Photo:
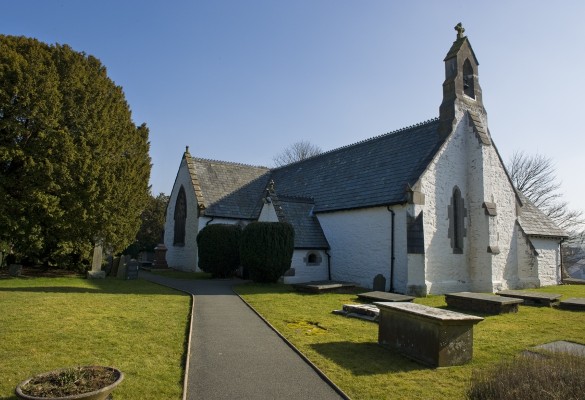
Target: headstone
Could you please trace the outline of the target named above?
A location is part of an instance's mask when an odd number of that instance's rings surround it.
[[[155,248],[155,253],[153,263],[153,268],[168,268],[168,265],[166,260],[166,256],[167,248],[164,244],[165,243],[159,243]]]
[[[92,268],[90,272],[88,270],[87,277],[91,279],[103,279],[106,275],[105,271],[102,271],[102,247],[101,243],[96,243],[94,249],[93,253]]]
[[[373,281],[373,290],[376,291],[380,291],[384,292],[386,287],[386,278],[381,274],[377,274],[379,275],[376,275]]]
[[[120,260],[117,272],[117,278],[120,279],[125,279],[126,275],[126,271],[127,265],[130,259],[130,255],[122,255],[120,259]]]
[[[9,275],[12,276],[16,277],[21,275],[22,273],[22,265],[18,264],[10,264],[9,267]]]
[[[129,280],[132,279],[137,279],[138,277],[138,273],[140,264],[137,260],[133,259],[131,259],[128,264],[126,268],[126,270],[125,279]]]
[[[121,259],[121,257],[117,257],[114,257],[111,271],[110,270],[109,276],[117,276],[119,266]]]

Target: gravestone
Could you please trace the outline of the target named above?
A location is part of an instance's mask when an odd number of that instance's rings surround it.
[[[125,280],[126,279],[128,280],[133,279],[137,279],[138,277],[138,273],[140,265],[140,264],[137,260],[133,259],[131,259],[128,264],[126,268]]]
[[[18,264],[10,264],[9,267],[9,275],[14,277],[21,276],[22,274],[22,265]]]
[[[122,257],[116,256],[118,257],[114,257],[113,261],[112,268],[108,275],[111,276],[117,276],[119,266],[121,258]]]
[[[155,253],[153,263],[152,262],[153,267],[158,269],[161,268],[168,268],[168,265],[166,260],[166,256],[167,248],[164,244],[165,243],[159,243],[155,248]]]
[[[87,279],[103,279],[106,275],[105,271],[102,271],[102,259],[103,261],[102,248],[101,243],[96,243],[94,249],[93,254],[92,267],[91,271],[87,271]]]
[[[379,275],[376,275],[373,281],[373,291],[379,291],[384,292],[386,287],[386,278],[381,274],[377,274]]]
[[[128,255],[122,255],[120,259],[116,277],[119,279],[125,279],[126,275],[126,270],[128,263],[130,260],[130,256]]]

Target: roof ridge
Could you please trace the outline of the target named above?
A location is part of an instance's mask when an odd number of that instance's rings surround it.
[[[385,137],[404,132],[427,125],[433,123],[438,122],[440,118],[436,117],[425,121],[401,128],[375,136],[358,141],[353,143],[329,150],[302,160],[281,166],[277,168],[272,169],[272,171],[281,169],[289,167],[296,164],[302,163],[308,160],[313,159],[336,152],[342,150],[356,146],[376,140]]]
[[[309,203],[313,204],[315,199],[311,197],[299,196],[283,194],[278,195],[278,196],[281,201],[297,202],[304,203]]]
[[[264,169],[269,172],[270,168],[265,166],[254,165],[243,163],[237,162],[227,161],[197,157],[190,156],[194,160],[208,162],[212,162],[231,165],[238,166],[251,167],[253,168]]]

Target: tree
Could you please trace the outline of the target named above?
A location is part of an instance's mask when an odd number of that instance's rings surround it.
[[[242,234],[240,255],[242,265],[253,281],[264,283],[275,282],[290,268],[294,249],[294,229],[290,224],[282,222],[252,222],[245,227]]]
[[[152,252],[157,245],[162,242],[167,204],[170,197],[162,193],[155,197],[150,193],[145,208],[140,217],[141,224],[136,236],[135,242],[124,252],[135,256],[141,251],[145,251]]]
[[[582,237],[585,221],[583,217],[583,211],[569,209],[568,203],[562,199],[562,193],[558,192],[561,187],[561,182],[557,179],[554,164],[551,159],[539,154],[529,156],[522,152],[515,152],[511,158],[507,167],[509,173],[513,183],[530,201],[540,209],[560,227],[569,233],[572,240]]]
[[[233,276],[240,264],[240,245],[242,233],[241,227],[236,224],[212,224],[203,228],[198,234],[196,239],[198,248],[198,254],[199,258],[198,265],[201,270],[205,272],[211,273],[213,278],[225,278]]]
[[[296,162],[304,160],[322,153],[321,148],[306,141],[300,141],[290,145],[286,148],[280,153],[273,157],[274,166],[278,167],[290,164]]]
[[[562,200],[562,195],[559,191],[561,185],[556,176],[553,160],[542,155],[537,154],[533,156],[529,156],[521,152],[515,152],[509,162],[508,169],[511,178],[514,184],[523,194],[529,198],[531,202],[539,208],[563,229],[570,230],[583,224],[581,211],[569,210],[567,202]]]
[[[16,254],[47,263],[72,254],[76,259],[87,259],[94,244],[100,242],[116,251],[123,249],[133,240],[140,225],[140,215],[147,201],[150,169],[148,130],[144,124],[137,126],[132,122],[130,110],[121,88],[109,79],[105,68],[97,58],[73,50],[67,45],[48,45],[33,39],[0,35],[0,240],[9,243]]]

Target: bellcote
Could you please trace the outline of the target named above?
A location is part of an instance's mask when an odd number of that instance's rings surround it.
[[[457,37],[447,54],[444,60],[445,66],[445,80],[443,84],[443,99],[440,109],[440,118],[441,122],[440,131],[441,136],[446,137],[451,131],[453,121],[455,117],[455,102],[463,103],[467,108],[478,112],[485,113],[483,105],[481,88],[478,81],[478,68],[479,64],[470,43],[468,39],[464,34],[465,30],[460,22],[454,28],[457,32]]]

